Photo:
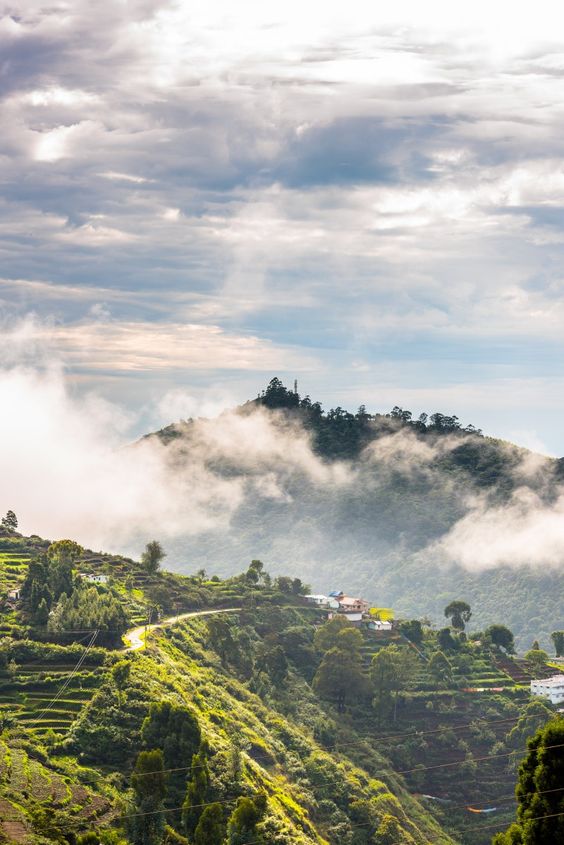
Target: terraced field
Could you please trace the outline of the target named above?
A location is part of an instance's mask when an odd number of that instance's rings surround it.
[[[24,748],[18,746],[17,739],[8,744],[0,740],[0,783],[2,795],[0,799],[0,839],[2,832],[10,842],[16,842],[25,845],[34,841],[33,830],[23,808],[28,798],[35,803],[44,801],[50,808],[72,810],[76,818],[84,822],[84,828],[94,821],[99,824],[110,821],[115,815],[109,798],[95,792],[87,786],[76,782],[76,778],[70,779],[66,770],[59,771],[53,766],[47,766],[39,760],[31,758]]]
[[[0,717],[8,718],[12,724],[25,726],[40,735],[51,729],[58,734],[65,734],[82,708],[91,698],[102,679],[102,669],[94,667],[72,675],[76,663],[54,664],[37,662],[33,664],[19,666],[11,678],[0,680]]]

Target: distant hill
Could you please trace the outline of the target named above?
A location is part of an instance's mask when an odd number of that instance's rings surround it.
[[[512,531],[503,514],[524,491],[540,507],[550,508],[562,492],[563,462],[537,455],[510,443],[486,437],[472,425],[463,425],[457,417],[437,412],[414,419],[410,412],[397,406],[388,414],[369,414],[362,405],[355,414],[338,407],[324,412],[320,404],[289,390],[275,378],[257,398],[215,420],[189,420],[171,425],[151,436],[168,445],[177,472],[197,458],[214,477],[240,484],[240,500],[230,520],[167,542],[170,563],[180,571],[194,571],[202,566],[221,575],[234,573],[251,558],[262,558],[272,572],[288,571],[308,580],[317,591],[338,587],[345,577],[348,586],[380,605],[391,605],[406,616],[427,614],[440,621],[443,607],[453,598],[464,598],[472,604],[476,625],[487,625],[500,616],[515,632],[519,648],[528,648],[535,638],[548,646],[550,631],[564,627],[564,553],[559,566],[540,565],[536,549],[519,548],[520,560],[509,557],[492,560],[492,542],[487,538],[475,543],[480,517],[498,514],[499,532]],[[470,535],[461,552],[461,538],[452,531],[462,527]]]

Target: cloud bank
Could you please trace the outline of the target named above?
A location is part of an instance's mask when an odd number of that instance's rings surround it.
[[[15,0],[0,18],[3,58],[0,86],[1,256],[0,307],[15,318],[31,309],[54,322],[61,353],[86,386],[120,401],[127,382],[127,403],[140,406],[157,373],[168,380],[166,389],[181,389],[188,370],[195,383],[212,379],[242,399],[266,367],[290,377],[307,371],[313,392],[327,402],[380,404],[392,388],[403,405],[414,406],[424,389],[443,392],[449,405],[503,436],[522,430],[561,453],[563,280],[562,46],[553,37],[563,14],[548,3],[521,10],[504,3],[476,3],[461,17],[452,3],[394,3],[392,8],[357,1],[332,11],[322,3],[250,3],[236,12],[222,0],[210,4],[139,0],[125,4],[72,2],[46,4]]]

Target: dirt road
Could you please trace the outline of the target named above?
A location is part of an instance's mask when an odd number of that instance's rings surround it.
[[[142,649],[145,644],[145,638],[147,634],[154,630],[170,626],[185,619],[196,617],[208,616],[217,614],[238,612],[241,608],[232,608],[210,609],[206,610],[186,612],[175,616],[166,618],[157,623],[140,626],[132,629],[126,632],[123,637],[126,651],[134,651]]]

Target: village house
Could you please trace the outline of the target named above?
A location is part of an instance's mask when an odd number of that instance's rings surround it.
[[[544,679],[530,681],[530,687],[531,695],[549,699],[552,704],[564,704],[564,674],[560,674]]]
[[[324,595],[319,594],[319,595],[313,594],[315,595],[306,595],[303,597],[308,604],[313,604],[313,605],[325,607],[328,603],[328,597]]]
[[[377,619],[370,619],[367,626],[369,630],[380,631],[391,631],[393,627],[392,621],[385,621]]]
[[[80,576],[90,583],[97,584],[106,584],[109,579],[107,575],[101,574],[88,574],[82,573]]]

